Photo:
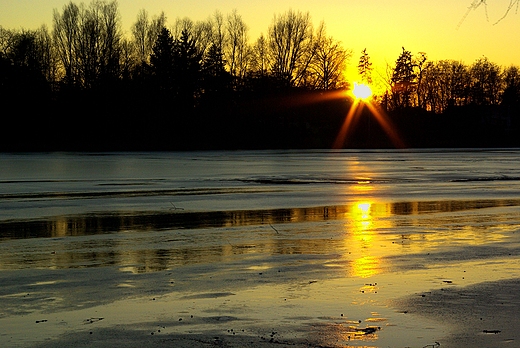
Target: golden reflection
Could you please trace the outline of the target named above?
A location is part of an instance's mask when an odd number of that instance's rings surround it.
[[[78,267],[98,267],[109,264],[121,267],[134,267],[130,270],[136,273],[160,271],[180,265],[234,261],[236,257],[268,254],[287,255],[345,255],[340,260],[336,257],[326,265],[340,266],[352,277],[367,278],[392,268],[393,256],[409,255],[418,257],[438,253],[437,260],[457,261],[460,254],[446,253],[446,250],[464,250],[464,260],[479,259],[486,246],[515,239],[518,227],[520,199],[480,200],[453,200],[389,202],[376,201],[377,191],[365,195],[355,191],[353,196],[365,198],[352,204],[303,208],[204,213],[184,212],[158,214],[128,213],[101,215],[58,216],[46,220],[0,223],[0,230],[10,233],[4,239],[38,237],[38,248],[20,249],[5,251],[9,244],[0,245],[0,268],[5,269],[24,267],[51,267],[59,269]],[[359,174],[358,181],[371,181],[375,175],[355,161]],[[348,190],[358,186],[369,190],[373,185],[367,183],[348,185]],[[47,237],[69,237],[74,236],[92,236],[75,239]],[[486,253],[486,257],[498,257],[502,254]],[[206,233],[189,233],[197,229],[203,229]]]
[[[379,273],[378,268],[379,270],[379,260],[372,256],[364,256],[354,260],[352,266],[352,272],[354,276],[362,278],[367,278],[375,275]]]
[[[347,233],[348,238],[347,242],[352,253],[356,257],[352,262],[351,272],[353,276],[357,277],[366,278],[370,277],[379,273],[381,260],[376,257],[373,253],[375,233],[374,220],[371,212],[373,203],[371,202],[358,202],[352,206],[350,214],[352,221],[352,230]]]

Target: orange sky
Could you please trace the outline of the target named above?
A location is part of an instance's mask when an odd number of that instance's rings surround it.
[[[514,7],[507,17],[495,24],[504,14],[511,0],[488,0],[487,13],[484,5],[470,12],[464,21],[460,24],[473,0],[322,0],[247,0],[118,0],[124,30],[128,32],[140,9],[146,9],[151,16],[164,10],[171,25],[177,17],[188,17],[194,20],[205,20],[218,9],[225,15],[236,9],[249,27],[249,37],[253,42],[262,32],[266,33],[274,15],[292,9],[310,13],[316,27],[323,20],[327,24],[328,33],[343,43],[344,47],[353,50],[353,55],[346,75],[355,80],[357,73],[356,65],[362,50],[366,49],[379,73],[383,75],[387,64],[393,64],[399,55],[403,46],[412,53],[425,52],[431,60],[450,59],[460,60],[468,64],[483,56],[502,66],[520,65],[520,15]],[[69,0],[0,0],[0,26],[11,29],[23,28],[34,29],[44,24],[52,28],[52,12],[54,8],[61,9]]]

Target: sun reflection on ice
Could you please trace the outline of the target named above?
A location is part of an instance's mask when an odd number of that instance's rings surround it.
[[[379,273],[381,260],[376,257],[373,253],[375,233],[374,230],[374,221],[371,212],[373,202],[360,202],[353,205],[350,214],[352,221],[352,231],[348,231],[347,235],[352,237],[347,239],[347,241],[356,258],[352,261],[351,270],[352,275],[356,277],[367,278]]]

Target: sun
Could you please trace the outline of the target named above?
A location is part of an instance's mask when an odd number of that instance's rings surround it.
[[[355,97],[359,99],[365,100],[371,97],[372,95],[372,91],[370,87],[368,85],[364,84],[355,82],[354,87],[352,92]]]

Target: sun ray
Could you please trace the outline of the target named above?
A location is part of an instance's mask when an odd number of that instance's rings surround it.
[[[405,148],[405,145],[398,133],[396,128],[384,110],[373,105],[372,103],[368,102],[366,105],[374,117],[385,132],[391,141],[393,145],[397,148]]]
[[[343,148],[345,140],[349,130],[352,126],[352,124],[361,112],[361,105],[359,99],[355,99],[354,102],[350,108],[348,113],[342,126],[333,144],[333,149],[339,149]]]
[[[405,145],[398,133],[397,129],[388,116],[385,111],[370,101],[371,93],[370,87],[366,85],[359,85],[355,82],[355,86],[359,89],[353,91],[354,101],[350,108],[339,132],[333,144],[333,149],[341,149],[345,145],[345,141],[350,130],[354,127],[360,116],[364,106],[366,106],[371,113],[366,117],[373,117],[377,121],[392,143],[395,148],[405,148]]]

